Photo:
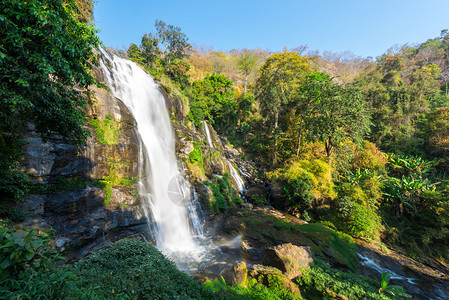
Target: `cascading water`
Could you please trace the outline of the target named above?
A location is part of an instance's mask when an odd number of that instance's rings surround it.
[[[233,179],[236,184],[239,191],[242,195],[246,190],[245,185],[243,180],[240,176],[237,171],[229,161],[227,161],[229,167],[230,173],[230,175]]]
[[[210,148],[214,148],[214,146],[211,139],[209,128],[207,123],[205,122],[207,121],[203,121],[203,125],[205,129],[206,137]]]
[[[165,254],[177,263],[181,261],[184,266],[187,259],[199,262],[208,259],[203,256],[210,254],[210,249],[206,249],[200,240],[204,239],[202,235],[202,226],[197,214],[197,210],[192,200],[196,201],[195,193],[191,196],[190,185],[180,172],[175,154],[175,146],[173,133],[164,97],[154,80],[137,65],[105,51],[101,49],[102,58],[100,64],[104,72],[107,83],[111,90],[113,95],[122,101],[132,113],[137,123],[137,127],[142,143],[139,166],[141,174],[146,174],[139,183],[140,194],[143,199],[143,208],[147,217],[150,231],[156,242],[156,246]]]

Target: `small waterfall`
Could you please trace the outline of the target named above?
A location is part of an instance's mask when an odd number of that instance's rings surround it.
[[[203,126],[204,126],[207,139],[208,143],[210,147],[210,148],[214,148],[214,146],[211,139],[209,128],[207,123],[205,122],[207,121],[203,121]]]
[[[227,161],[229,167],[230,173],[230,175],[233,179],[236,184],[240,194],[243,194],[246,190],[245,185],[243,180],[240,176],[237,171],[229,161]]]
[[[200,261],[204,259],[205,250],[194,237],[203,234],[201,223],[198,217],[194,197],[196,193],[191,194],[191,186],[180,172],[175,154],[175,146],[173,132],[164,97],[155,81],[137,65],[105,51],[101,49],[102,58],[100,64],[104,72],[107,83],[111,90],[113,95],[122,101],[132,113],[137,123],[137,127],[141,140],[139,169],[142,176],[138,183],[139,192],[144,202],[142,206],[148,221],[149,229],[159,249],[177,263],[187,259]]]

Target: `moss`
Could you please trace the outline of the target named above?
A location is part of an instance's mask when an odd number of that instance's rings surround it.
[[[120,125],[120,122],[115,121],[112,115],[108,114],[104,120],[96,119],[91,119],[91,123],[94,127],[100,143],[106,145],[113,145],[117,144],[118,137]]]
[[[309,299],[329,299],[333,298],[342,299],[399,299],[387,295],[378,293],[379,283],[367,277],[350,272],[344,272],[332,268],[322,261],[317,258],[313,267],[304,271],[301,277],[298,281],[299,286],[303,294]]]
[[[343,265],[354,271],[358,270],[359,262],[357,255],[357,246],[352,237],[344,233],[328,228],[321,224],[315,223],[300,225],[296,225],[284,222],[276,219],[275,226],[282,229],[287,229],[295,231],[310,238],[315,244],[314,250],[321,252],[326,248],[330,248],[333,258]]]
[[[221,279],[207,282],[203,285],[209,289],[212,290],[219,299],[246,299],[277,300],[297,300],[302,299],[300,294],[294,293],[284,287],[282,280],[279,280],[279,276],[268,274],[267,279],[268,287],[255,279],[251,278],[247,280],[243,283],[233,287],[229,286]]]
[[[291,242],[292,244],[310,246],[315,256],[326,258],[330,254],[335,261],[351,270],[355,271],[358,269],[359,263],[356,244],[352,238],[348,235],[331,229],[326,227],[321,224],[315,223],[301,225],[293,224],[288,221],[280,220],[272,216],[267,214],[262,210],[250,211],[246,210],[242,210],[243,215],[238,215],[234,214],[235,224],[240,224],[243,220],[244,226],[231,225],[246,237],[245,238],[257,240],[262,242],[265,241],[268,245]],[[233,225],[234,220],[231,221]]]

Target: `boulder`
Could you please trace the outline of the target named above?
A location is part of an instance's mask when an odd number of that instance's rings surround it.
[[[313,263],[312,253],[309,247],[302,247],[296,246],[290,243],[287,243],[265,249],[263,252],[262,257],[263,264],[267,266],[271,266],[281,270],[288,279],[293,279],[301,276],[303,268],[308,267]]]
[[[245,262],[240,262],[228,268],[227,268],[220,273],[227,285],[234,286],[240,284],[246,285],[247,273],[247,267]]]
[[[213,263],[209,263],[204,269],[203,272],[211,274],[216,274],[218,275],[227,268],[232,267],[232,265],[228,263],[224,262],[211,262]]]
[[[248,272],[248,277],[256,279],[260,283],[268,287],[272,286],[272,285],[277,287],[280,285],[284,288],[296,294],[300,294],[300,291],[297,285],[284,275],[279,269],[272,267],[260,265],[253,265]]]

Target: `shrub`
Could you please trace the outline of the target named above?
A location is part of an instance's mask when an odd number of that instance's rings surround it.
[[[1,218],[5,218],[10,220],[13,222],[17,222],[17,223],[25,221],[28,217],[29,214],[26,212],[18,208],[11,208],[1,207],[0,210],[0,216]]]
[[[166,258],[152,245],[144,242],[132,239],[123,239],[114,243],[108,248],[94,252],[88,257],[66,268],[70,275],[70,280],[66,286],[66,298],[73,299],[91,298],[96,299],[108,299],[112,298],[123,299],[213,299],[213,294],[201,286],[186,274],[178,270],[174,264]]]
[[[213,196],[214,200],[211,203],[211,207],[216,213],[220,213],[237,204],[243,203],[243,201],[240,197],[238,193],[232,189],[229,179],[229,173],[225,171],[225,174],[221,177],[217,177],[213,179],[213,182],[205,181],[204,183],[212,189]]]
[[[302,212],[311,207],[314,201],[329,199],[333,199],[335,196],[334,185],[331,174],[331,167],[325,161],[318,159],[314,159],[310,161],[302,160],[288,164],[284,167],[273,172],[268,173],[268,178],[281,184],[284,197],[286,201],[283,203],[276,203],[276,204],[285,208],[298,207]]]
[[[351,165],[354,170],[359,169],[363,170],[367,169],[376,172],[381,173],[385,173],[385,166],[387,162],[387,158],[386,154],[379,150],[374,143],[366,141],[364,143],[364,148],[355,150],[354,156],[352,160]]]
[[[21,226],[8,227],[4,223],[0,223],[0,242],[2,246],[0,249],[0,299],[36,299],[40,298],[53,299],[60,298],[61,287],[63,286],[65,278],[64,274],[56,272],[53,267],[56,259],[60,258],[56,250],[52,250],[49,244],[50,236],[48,233],[40,233]]]
[[[297,280],[303,294],[309,299],[331,299],[335,298],[340,299],[363,299],[380,299],[384,300],[391,299],[397,299],[384,294],[378,294],[379,285],[378,282],[367,277],[350,272],[345,272],[334,269],[330,267],[325,263],[319,259],[315,259],[314,264],[311,268],[305,269],[302,276]]]

